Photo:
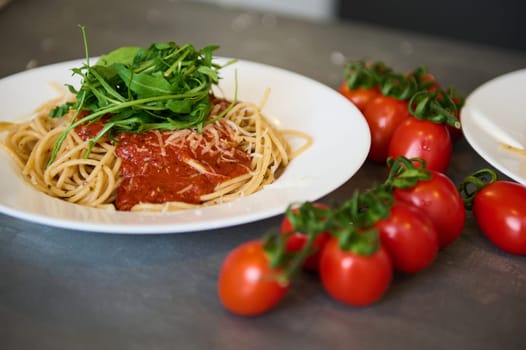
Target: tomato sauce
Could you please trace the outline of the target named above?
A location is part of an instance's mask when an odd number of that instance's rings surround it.
[[[141,133],[122,133],[117,136],[118,144],[116,150],[117,155],[122,159],[121,172],[122,180],[117,191],[116,207],[120,210],[129,210],[137,203],[163,203],[171,201],[180,201],[188,203],[197,204],[201,202],[200,196],[213,192],[218,184],[249,172],[250,157],[236,145],[232,143],[228,150],[224,149],[212,151],[207,150],[203,143],[211,142],[211,135],[205,132],[201,135],[204,140],[196,147],[197,142],[188,141],[171,144],[168,140],[177,132],[159,132],[152,131]],[[224,153],[229,153],[228,157],[224,158]],[[198,132],[192,131],[194,136]]]
[[[107,115],[101,118],[91,122],[86,122],[82,124],[75,128],[76,133],[84,140],[87,140],[96,137],[97,135],[102,129],[104,125],[111,116]],[[79,120],[89,114],[87,112],[81,112],[79,115]]]

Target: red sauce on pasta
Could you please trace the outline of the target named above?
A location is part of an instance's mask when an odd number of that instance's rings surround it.
[[[84,140],[95,138],[102,129],[105,123],[110,117],[110,115],[107,115],[95,121],[82,124],[75,129],[76,133]],[[84,117],[89,114],[87,111],[83,111],[79,114],[78,119],[82,119]]]
[[[120,210],[130,210],[134,205],[142,202],[151,203],[163,203],[171,201],[179,201],[196,204],[201,202],[201,196],[213,192],[218,184],[249,172],[250,158],[224,130],[224,123],[214,123],[222,126],[214,129],[211,124],[200,134],[194,131],[185,130],[170,132],[163,132],[153,131],[142,133],[122,133],[117,136],[119,142],[116,151],[118,156],[122,159],[121,172],[122,180],[117,191],[116,207]]]

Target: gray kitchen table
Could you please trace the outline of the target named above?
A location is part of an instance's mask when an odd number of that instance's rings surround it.
[[[46,226],[0,214],[0,350],[159,349],[526,349],[526,257],[506,254],[485,240],[469,212],[465,228],[459,239],[441,251],[431,267],[413,276],[396,276],[390,289],[378,304],[364,308],[346,306],[328,298],[315,274],[301,274],[293,287],[277,308],[259,317],[242,318],[225,311],[217,297],[216,288],[219,268],[225,256],[234,247],[280,226],[281,217],[277,216],[231,227],[185,233],[134,235],[86,232]],[[14,0],[0,11],[0,78],[35,67],[84,57],[78,24],[88,27],[90,54],[99,55],[124,45],[147,45],[152,42],[171,40],[200,47],[212,43],[220,45],[218,55],[260,62],[296,72],[336,89],[342,80],[345,61],[357,59],[380,60],[400,71],[406,71],[424,64],[446,86],[455,86],[460,94],[466,96],[483,83],[499,75],[526,67],[526,52],[508,50],[359,23],[339,21],[317,21],[189,1],[166,0],[120,1]],[[320,200],[338,202],[350,197],[356,189],[364,189],[384,179],[386,167],[367,161],[351,179]],[[489,166],[463,138],[456,144],[448,174],[456,184],[474,170]]]

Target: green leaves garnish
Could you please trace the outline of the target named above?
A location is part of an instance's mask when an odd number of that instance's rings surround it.
[[[60,105],[50,112],[50,117],[61,117],[71,109],[76,111],[72,123],[56,143],[49,163],[53,162],[66,134],[81,124],[94,122],[105,116],[110,116],[104,127],[94,139],[90,140],[91,147],[107,133],[112,135],[118,132],[142,132],[153,129],[172,130],[194,127],[201,131],[206,122],[212,106],[209,96],[212,86],[219,82],[219,69],[233,62],[229,62],[222,66],[213,62],[213,53],[219,46],[210,45],[198,50],[189,44],[179,46],[174,42],[154,43],[147,48],[133,47],[122,47],[100,57],[94,65],[90,65],[84,26],[81,27],[86,48],[86,62],[82,67],[73,69],[73,74],[82,77],[82,82],[79,90],[68,84],[69,90],[76,95],[76,101]],[[86,116],[79,119],[78,114],[83,111],[89,112]]]

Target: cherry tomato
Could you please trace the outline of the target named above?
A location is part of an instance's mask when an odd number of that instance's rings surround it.
[[[286,245],[286,251],[291,253],[300,251],[304,247],[309,237],[304,233],[295,231],[288,217],[284,216],[282,220],[280,230],[281,234],[288,234]],[[307,257],[303,263],[303,267],[307,270],[313,271],[317,271],[318,269],[321,252],[324,246],[330,237],[330,232],[322,232],[314,239],[313,246],[314,252]],[[320,203],[315,203],[314,205],[321,208],[326,208],[328,207]],[[297,209],[293,209],[293,212],[297,212]]]
[[[347,82],[344,81],[340,86],[338,91],[350,101],[363,113],[366,105],[374,98],[380,94],[379,90],[376,88],[365,88],[349,89]]]
[[[254,316],[265,312],[274,307],[284,296],[288,289],[288,285],[284,285],[278,282],[275,277],[282,271],[270,267],[269,262],[264,250],[262,241],[258,240],[254,240],[245,243],[232,250],[226,258],[223,263],[220,271],[218,283],[218,291],[219,297],[225,308],[233,313],[245,316]]]
[[[394,159],[400,156],[408,158],[420,158],[426,161],[427,165],[427,169],[445,173],[449,165],[452,154],[452,142],[448,131],[445,125],[432,122],[411,117],[402,122],[393,134],[388,150],[388,156]]]
[[[389,146],[392,136],[399,125],[410,117],[407,101],[401,101],[389,96],[379,95],[372,100],[367,104],[363,113],[369,127],[371,135],[371,147],[368,155],[369,159],[378,162],[385,163],[388,153]]]
[[[400,202],[395,202],[391,208],[389,216],[378,221],[374,226],[379,230],[382,243],[384,244],[392,259],[394,268],[399,271],[406,273],[415,273],[429,266],[434,260],[437,254],[439,248],[437,232],[430,219],[422,212],[416,208]]]
[[[501,249],[509,253],[516,254],[526,254],[526,187],[514,182],[501,180],[492,183],[484,187],[477,192],[473,200],[472,210],[476,221],[480,229],[491,242]]]
[[[466,215],[462,198],[454,183],[445,175],[436,171],[430,170],[431,178],[427,180],[422,180],[412,187],[407,189],[395,188],[394,193],[395,199],[418,208],[426,214],[432,221],[437,231],[440,248],[444,248],[459,237],[464,227]]]
[[[382,245],[374,254],[367,256],[361,255],[348,251],[342,251],[336,238],[332,237],[326,244],[321,256],[320,265],[320,278],[325,289],[331,297],[343,303],[355,306],[366,306],[375,303],[384,295],[388,288],[392,279],[393,270],[391,260],[384,247]]]

